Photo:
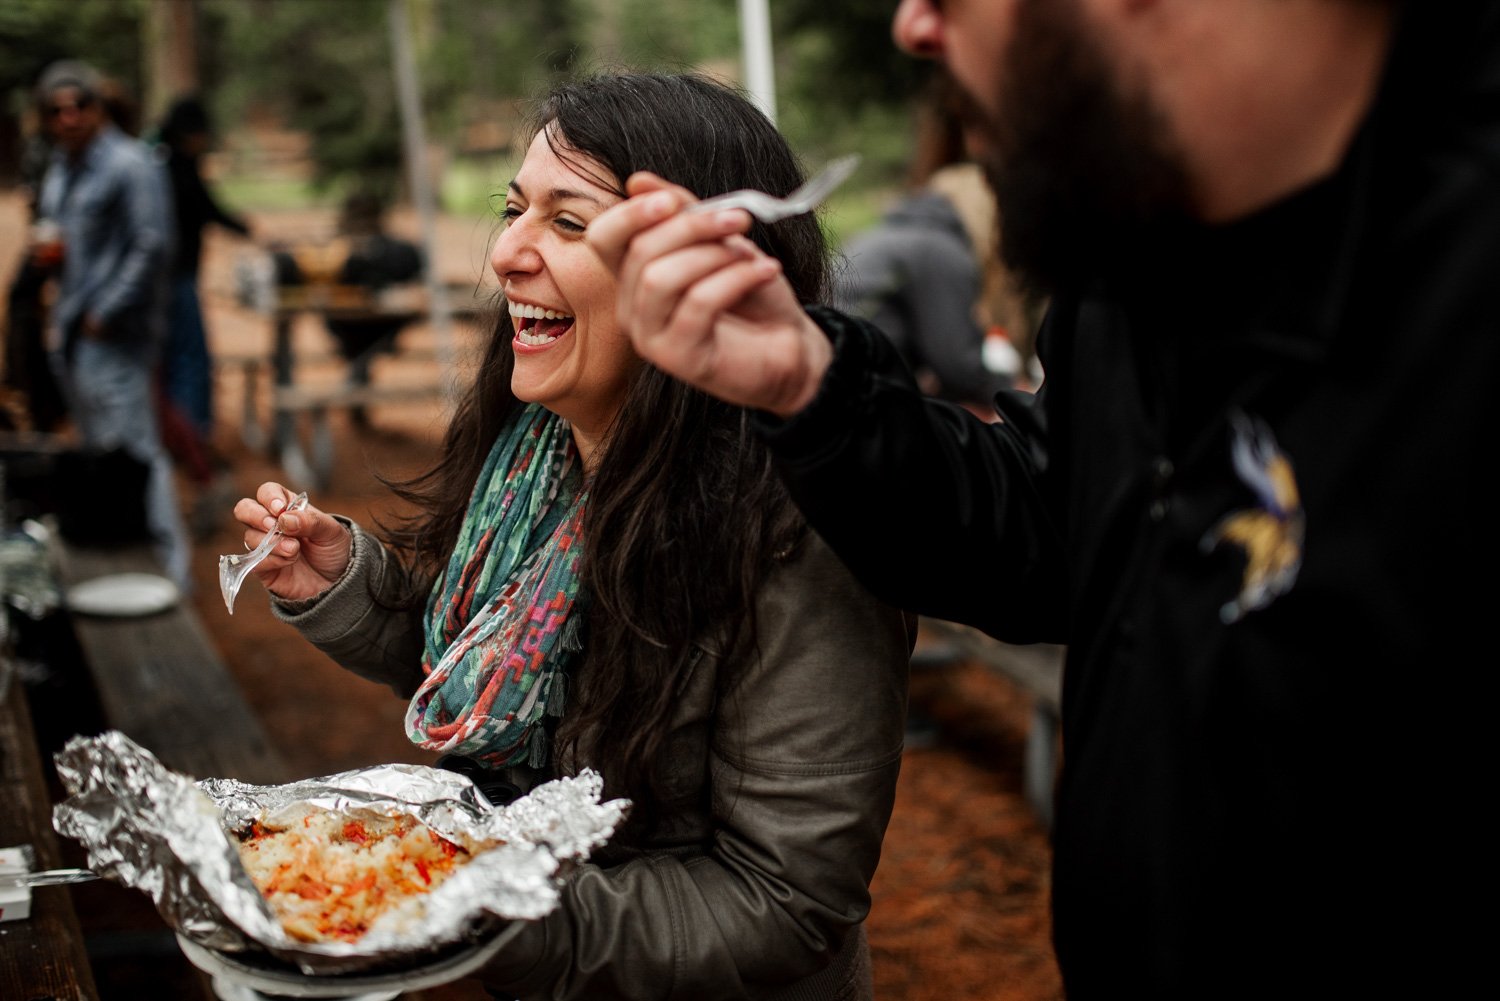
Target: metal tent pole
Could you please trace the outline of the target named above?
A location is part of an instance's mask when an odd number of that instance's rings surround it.
[[[406,0],[388,0],[388,15],[409,183],[421,223],[424,258],[423,274],[429,301],[429,318],[435,333],[446,398],[451,402],[456,392],[454,376],[455,355],[450,307],[437,270],[436,204],[427,166],[425,133],[416,63],[410,40],[410,28]]]
[[[774,125],[776,119],[775,81],[770,23],[767,0],[738,0],[745,85],[753,101]]]

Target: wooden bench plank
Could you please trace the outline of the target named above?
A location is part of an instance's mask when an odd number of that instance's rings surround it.
[[[307,484],[311,489],[323,489],[331,481],[335,459],[335,441],[329,419],[330,411],[337,409],[354,410],[384,404],[421,403],[445,400],[447,393],[445,387],[437,383],[378,385],[344,383],[325,387],[298,386],[278,387],[273,393],[273,410],[280,420],[291,421],[296,414],[306,414],[311,424],[310,457],[295,429],[289,427],[283,435],[278,460],[290,481]]]
[[[73,615],[73,625],[107,722],[150,750],[169,767],[196,778],[225,777],[256,783],[279,783],[290,779],[287,763],[265,731],[191,607],[184,601],[173,608],[151,616],[120,618]],[[59,580],[65,587],[101,575],[128,572],[159,573],[149,552],[140,546],[106,550],[74,547],[59,539],[55,548]]]
[[[73,905],[70,887],[33,889],[30,917],[0,924],[0,998],[13,999],[51,998],[57,1001],[98,1001],[99,994],[86,954],[81,927]],[[38,869],[61,866],[60,849],[51,825],[51,802],[23,685],[12,672],[5,672],[5,690],[0,692],[0,812],[0,847],[32,845]]]
[[[934,635],[960,651],[964,656],[982,663],[1002,673],[1034,698],[1041,705],[1054,714],[1060,712],[1062,673],[1065,648],[1059,645],[1045,644],[1016,645],[999,641],[970,626],[924,617],[922,621]]]
[[[446,388],[439,383],[365,385],[344,383],[330,386],[313,386],[301,385],[277,388],[273,395],[273,403],[276,409],[283,411],[313,411],[336,407],[364,407],[386,403],[420,402],[444,398]]]

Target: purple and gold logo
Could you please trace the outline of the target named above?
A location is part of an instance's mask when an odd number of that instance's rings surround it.
[[[1230,417],[1232,435],[1231,456],[1236,473],[1255,495],[1259,506],[1234,512],[1221,519],[1204,537],[1199,545],[1205,554],[1225,545],[1239,546],[1245,553],[1246,565],[1239,594],[1219,610],[1224,623],[1234,623],[1248,613],[1263,608],[1294,585],[1301,565],[1305,521],[1292,466],[1264,422],[1236,410]]]

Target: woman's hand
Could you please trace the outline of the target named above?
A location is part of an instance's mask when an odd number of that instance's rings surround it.
[[[310,505],[290,514],[285,510],[296,495],[278,483],[266,482],[259,487],[255,498],[242,498],[234,507],[235,518],[247,527],[244,538],[247,550],[256,547],[273,528],[279,527],[284,535],[252,573],[270,593],[280,598],[293,600],[313,597],[325,591],[342,576],[351,558],[352,538],[346,527],[331,516]]]
[[[688,191],[649,173],[636,173],[627,180],[628,199],[598,216],[588,226],[586,240],[618,277],[618,319],[639,354],[660,369],[728,402],[790,416],[811,402],[832,358],[832,345],[801,308],[777,261],[741,235],[750,227],[750,215],[740,210],[687,214],[681,210],[698,200]]]

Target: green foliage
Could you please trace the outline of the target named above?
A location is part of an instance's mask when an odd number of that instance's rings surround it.
[[[777,39],[810,45],[816,40],[815,49],[803,49],[801,58],[780,62],[778,69],[788,80],[789,89],[812,99],[822,107],[855,111],[868,107],[900,105],[918,92],[930,66],[899,51],[891,39],[891,22],[896,2],[873,3],[868,0],[773,0],[771,5]]]
[[[309,134],[317,186],[324,190],[338,180],[389,203],[398,194],[401,175],[401,135],[384,0],[206,0],[201,6],[212,11],[216,24],[235,44],[223,51],[230,65],[220,103],[232,119],[256,106],[269,107],[285,116],[290,125]]]
[[[737,6],[735,0],[618,0],[618,38],[613,41],[622,62],[635,68],[670,71],[688,70],[700,65],[721,63],[734,58],[738,50]]]
[[[106,76],[116,79],[134,95],[140,95],[140,24],[142,0],[0,0],[0,92],[6,112],[17,115],[30,100],[31,90],[41,71],[51,62],[64,58],[84,59]]]
[[[404,0],[423,89],[428,140],[450,151],[448,202],[472,205],[507,155],[517,116],[527,101],[567,73],[620,68],[671,70],[701,69],[730,78],[740,73],[738,0]],[[318,191],[363,190],[391,200],[403,189],[403,153],[386,0],[197,0],[200,76],[222,133],[257,113],[268,112],[309,136]],[[920,63],[897,52],[888,37],[893,4],[855,0],[771,0],[779,123],[810,168],[851,149],[864,153],[866,162],[848,187],[872,204],[900,178],[911,153],[912,130],[909,109],[926,71]],[[37,72],[54,57],[84,56],[140,94],[142,14],[146,0],[0,0],[0,91],[13,113],[25,101]],[[246,179],[245,191],[276,189],[276,201],[288,198],[287,180]]]

